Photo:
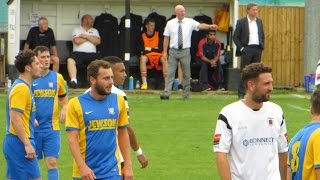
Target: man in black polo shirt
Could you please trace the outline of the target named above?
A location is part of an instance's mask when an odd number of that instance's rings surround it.
[[[208,30],[207,33],[206,37],[200,40],[198,46],[198,50],[197,55],[201,60],[201,66],[199,78],[199,82],[204,85],[203,89],[207,89],[209,84],[215,88],[213,89],[223,90],[223,72],[221,64],[219,60],[219,58],[221,54],[221,44],[220,40],[215,37],[216,35],[216,31],[214,30]]]
[[[52,68],[53,71],[58,72],[59,70],[59,59],[57,51],[55,37],[52,29],[48,27],[48,22],[47,18],[43,17],[41,17],[38,21],[38,26],[36,27],[32,27],[29,32],[26,41],[24,45],[24,51],[28,49],[32,49],[32,50],[37,46],[45,46],[49,48],[51,52],[50,63],[53,65]]]

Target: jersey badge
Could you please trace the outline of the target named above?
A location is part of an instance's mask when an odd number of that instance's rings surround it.
[[[268,117],[268,124],[269,126],[273,126],[273,118],[272,117]]]
[[[115,113],[114,108],[108,108],[109,113],[110,115],[114,115]]]

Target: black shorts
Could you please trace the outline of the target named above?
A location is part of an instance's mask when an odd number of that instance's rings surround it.
[[[102,59],[101,58],[100,54],[96,53],[77,52],[73,52],[71,56],[72,59],[74,59],[77,67],[85,66],[86,67],[93,61],[98,59]]]

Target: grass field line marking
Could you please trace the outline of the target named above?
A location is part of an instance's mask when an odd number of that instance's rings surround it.
[[[298,110],[305,111],[309,112],[310,110],[306,108],[304,108],[300,106],[289,104],[287,104],[288,106]]]
[[[309,98],[303,95],[296,94],[292,94],[292,96],[303,99],[305,98]]]

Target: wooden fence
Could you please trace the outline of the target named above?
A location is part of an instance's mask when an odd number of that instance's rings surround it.
[[[262,19],[265,33],[265,48],[262,57],[262,62],[273,67],[273,77],[275,86],[301,86],[303,83],[304,50],[304,7],[286,7],[264,6],[258,6],[258,16]],[[239,18],[246,16],[246,6],[239,6]]]

